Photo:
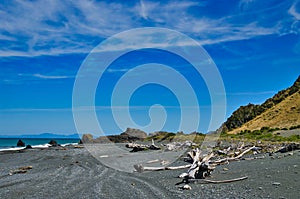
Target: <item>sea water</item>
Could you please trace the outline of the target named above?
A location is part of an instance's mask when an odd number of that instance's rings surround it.
[[[25,144],[26,145],[30,145],[33,147],[46,147],[50,146],[48,144],[51,140],[55,140],[58,144],[62,145],[73,144],[77,144],[79,141],[79,139],[58,139],[52,138],[54,139],[48,138],[21,138],[21,139]],[[19,139],[20,138],[0,138],[0,152],[1,150],[16,149],[20,149],[20,147],[17,147],[17,143]]]

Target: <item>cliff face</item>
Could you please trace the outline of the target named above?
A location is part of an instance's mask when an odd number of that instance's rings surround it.
[[[263,104],[259,105],[249,104],[246,106],[242,106],[235,111],[220,128],[222,132],[237,132],[237,130],[245,129],[252,130],[259,129],[264,126],[280,128],[286,128],[300,124],[296,118],[300,118],[300,112],[297,111],[299,100],[298,94],[300,93],[300,75],[292,86],[284,90],[280,91],[271,98],[267,99]],[[253,122],[254,119],[260,117],[260,121],[256,119],[257,122]],[[280,126],[275,124],[280,122]],[[285,114],[289,112],[291,114]],[[250,125],[246,123],[252,123]],[[283,121],[278,120],[282,119]]]

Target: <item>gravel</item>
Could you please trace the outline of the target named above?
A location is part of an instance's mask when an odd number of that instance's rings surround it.
[[[67,150],[57,150],[60,148],[51,148],[42,150],[36,149],[29,149],[22,152],[10,152],[0,153],[0,198],[299,198],[300,179],[298,175],[300,172],[300,155],[281,156],[282,154],[274,155],[282,158],[272,158],[267,155],[262,159],[245,160],[230,162],[230,164],[217,166],[209,180],[223,180],[248,176],[248,179],[236,182],[219,184],[208,184],[200,181],[196,183],[190,183],[191,190],[185,190],[181,188],[186,184],[176,184],[182,181],[176,177],[187,170],[172,170],[138,173],[134,172],[130,173],[116,170],[102,164],[99,160],[95,158],[84,148],[78,148],[68,147]],[[24,173],[9,175],[10,171],[24,166],[31,166],[33,168]],[[126,159],[121,159],[127,163],[134,162],[134,156],[130,156]],[[179,159],[172,165],[181,165],[187,164]],[[103,154],[109,154],[109,150],[102,149]]]

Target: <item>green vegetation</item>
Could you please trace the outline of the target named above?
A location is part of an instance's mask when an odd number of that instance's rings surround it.
[[[206,135],[198,132],[194,132],[190,134],[184,134],[183,132],[179,132],[175,133],[169,132],[159,131],[161,132],[156,132],[149,135],[146,139],[146,141],[150,141],[153,139],[154,141],[161,142],[165,141],[170,142],[177,142],[188,141],[188,140],[192,141],[196,143],[200,143],[204,140],[205,136]]]
[[[284,137],[282,136],[278,133],[276,133],[276,131],[283,130],[289,130],[286,128],[281,128],[283,129],[277,128],[263,127],[259,130],[253,130],[255,131],[247,130],[241,131],[240,133],[236,134],[228,134],[224,132],[221,133],[221,139],[229,139],[244,140],[255,141],[259,140],[263,141],[280,142],[299,142],[300,140],[300,135],[292,135],[288,137]],[[145,140],[146,141],[151,141],[152,139],[157,142],[181,142],[190,140],[197,144],[202,143],[206,135],[202,133],[196,132],[194,132],[190,134],[184,134],[183,132],[179,132],[175,133],[171,132],[170,132],[161,131],[150,134]],[[298,126],[293,126],[288,129],[294,129],[300,129],[300,125],[296,125]]]
[[[288,141],[289,142],[300,141],[300,135],[292,135],[288,137],[279,136],[281,135],[279,134],[274,133],[275,131],[282,130],[288,130],[285,128],[282,129],[276,128],[263,127],[259,130],[253,130],[255,131],[246,130],[239,132],[241,133],[235,134],[229,134],[223,133],[222,132],[221,137],[225,138],[228,137],[234,139],[254,140],[268,141],[275,142],[284,142]],[[295,129],[300,127],[300,125],[289,128]]]
[[[296,125],[298,126],[293,126],[288,129],[290,130],[296,129],[300,128],[300,125]]]

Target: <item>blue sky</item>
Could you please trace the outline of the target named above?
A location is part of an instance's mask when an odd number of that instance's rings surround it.
[[[223,79],[227,100],[226,117],[240,106],[250,103],[261,103],[278,91],[291,85],[300,74],[300,1],[294,0],[278,1],[245,0],[169,1],[66,1],[51,0],[47,1],[1,1],[0,6],[0,119],[0,134],[30,134],[48,132],[60,134],[70,134],[76,132],[72,114],[72,91],[78,70],[88,54],[101,42],[115,34],[134,28],[153,27],[167,28],[185,34],[198,42],[206,50],[217,66]],[[95,104],[99,122],[106,134],[115,134],[122,131],[113,120],[110,108],[110,99],[115,83],[129,70],[139,65],[153,62],[167,65],[174,68],[190,81],[199,101],[200,115],[199,127],[196,131],[206,132],[218,128],[217,124],[209,130],[210,110],[212,106],[208,90],[202,78],[183,60],[167,52],[163,52],[156,49],[133,51],[114,62],[105,72],[102,80],[104,87],[98,88],[95,97]],[[130,112],[133,119],[138,125],[147,125],[150,120],[148,113],[149,105],[158,104],[164,106],[168,116],[163,129],[169,131],[186,130],[178,128],[180,117],[180,106],[175,94],[160,85],[148,85],[137,90],[130,99]],[[88,115],[85,122],[89,125]],[[189,119],[193,120],[192,114]]]

